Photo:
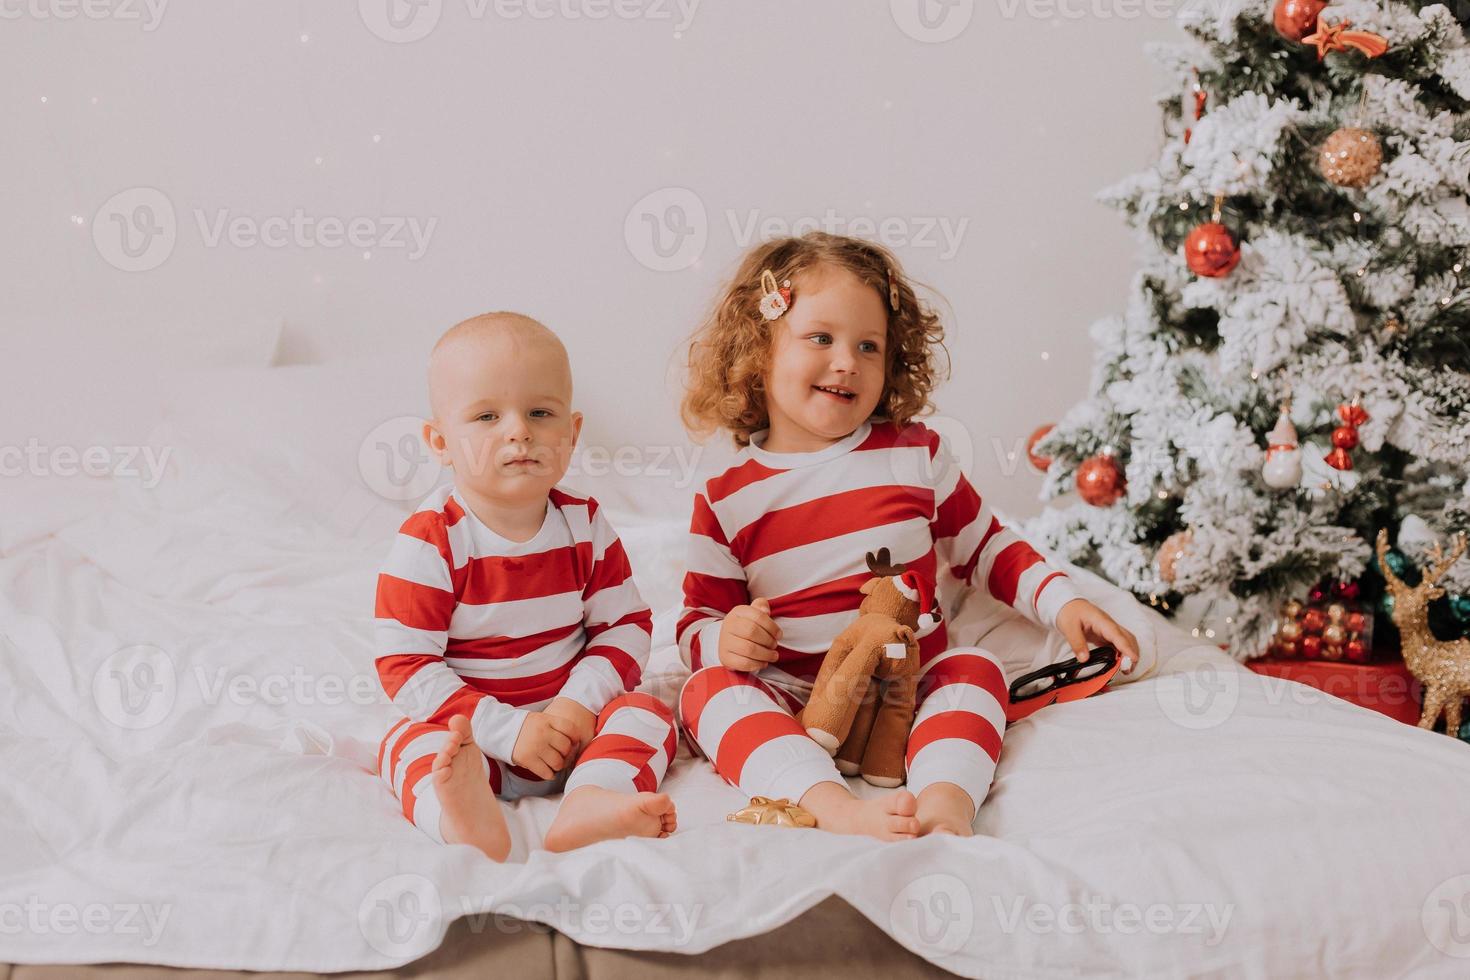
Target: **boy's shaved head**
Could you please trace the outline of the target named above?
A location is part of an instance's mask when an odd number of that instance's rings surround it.
[[[439,338],[431,352],[428,375],[430,406],[435,417],[441,419],[454,407],[446,400],[452,398],[469,364],[477,364],[491,370],[516,371],[518,362],[534,360],[552,373],[547,381],[564,391],[563,400],[570,405],[572,390],[572,378],[569,360],[565,347],[555,333],[537,320],[520,313],[501,311],[482,314],[453,325]]]

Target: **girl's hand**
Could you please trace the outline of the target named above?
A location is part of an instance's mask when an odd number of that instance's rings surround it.
[[[752,604],[737,606],[728,613],[722,622],[719,639],[719,662],[728,669],[744,672],[754,672],[777,660],[777,644],[782,632],[771,616],[768,600],[759,597]]]
[[[1138,648],[1135,636],[1098,607],[1084,599],[1073,599],[1065,604],[1056,617],[1056,627],[1066,638],[1079,662],[1086,662],[1092,646],[1109,644],[1117,650],[1122,663],[1122,673],[1131,673],[1139,662]]]

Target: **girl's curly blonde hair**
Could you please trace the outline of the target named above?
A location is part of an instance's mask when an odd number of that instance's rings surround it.
[[[919,300],[894,256],[881,245],[854,238],[813,231],[802,236],[773,240],[757,246],[747,254],[706,321],[690,340],[686,387],[680,414],[687,429],[700,439],[720,429],[730,432],[737,446],[748,446],[752,434],[770,426],[764,381],[770,365],[773,323],[765,320],[760,311],[762,271],[770,269],[779,283],[819,267],[843,268],[877,290],[889,314],[885,387],[874,414],[902,425],[933,410],[929,400],[934,387],[949,368],[943,328],[937,315]],[[890,271],[899,297],[897,312],[889,303]],[[935,362],[939,351],[946,355],[943,370]]]

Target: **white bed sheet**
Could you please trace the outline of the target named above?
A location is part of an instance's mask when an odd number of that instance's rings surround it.
[[[402,513],[359,489],[323,506],[303,507],[291,483],[176,446],[180,473],[151,490],[125,484],[104,506],[87,496],[88,514],[0,559],[0,955],[15,963],[144,962],[196,967],[336,971],[393,967],[431,952],[457,916],[488,932],[494,911],[549,924],[588,945],[695,953],[780,926],[831,894],[840,896],[906,947],[956,973],[992,977],[1155,976],[1464,976],[1470,950],[1470,747],[1305,689],[1260,678],[1137,606],[1126,614],[1160,662],[1150,677],[1082,703],[1048,709],[1009,730],[995,785],[971,839],[933,838],[890,844],[817,832],[729,825],[723,817],[745,801],[685,749],[665,785],[679,803],[680,831],[667,841],[621,840],[558,856],[533,849],[556,804],[532,799],[510,807],[516,851],[500,866],[468,848],[438,846],[407,823],[370,768],[378,737],[396,713],[376,691],[368,620],[375,568]],[[675,595],[680,520],[616,516],[647,593]],[[650,686],[670,697],[680,675],[662,608]],[[1035,636],[1012,622],[986,637],[1013,664],[1036,659]],[[1091,576],[1078,576],[1088,593],[1116,610],[1129,601]]]

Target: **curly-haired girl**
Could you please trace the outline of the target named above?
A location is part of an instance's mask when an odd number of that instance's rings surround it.
[[[855,618],[869,574],[863,556],[882,549],[928,582],[977,584],[1033,621],[1060,630],[1081,656],[1093,640],[1115,644],[1129,669],[1139,660],[1133,636],[1076,592],[1070,581],[997,519],[956,466],[938,434],[914,420],[930,410],[944,334],[938,318],[916,295],[893,256],[877,244],[813,232],[760,245],[751,250],[690,346],[688,387],[681,411],[687,427],[698,436],[724,429],[741,449],[735,464],[709,481],[695,497],[678,640],[682,657],[693,673],[679,696],[680,721],[723,777],[747,794],[795,800],[829,830],[897,840],[938,831],[968,836],[993,778],[1005,725],[1007,686],[998,657],[978,647],[950,647],[942,621],[920,640],[919,706],[905,749],[908,787],[869,800],[854,797],[828,751],[807,735],[797,718],[832,639]]]

